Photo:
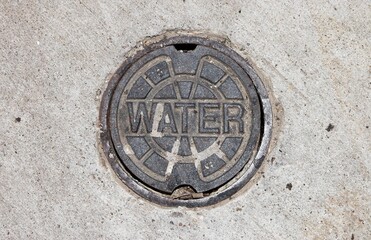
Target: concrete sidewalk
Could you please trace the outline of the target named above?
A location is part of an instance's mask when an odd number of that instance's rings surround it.
[[[162,1],[118,0],[102,1],[83,0],[79,1],[2,1],[0,8],[0,183],[0,239],[369,239],[371,235],[371,187],[370,180],[371,158],[371,138],[370,75],[371,3],[365,0],[344,1],[237,1],[196,1],[190,0]],[[97,137],[98,111],[100,96],[109,77],[124,60],[126,53],[145,37],[158,34],[169,29],[193,29],[225,36],[253,63],[266,81],[283,110],[276,121],[283,124],[276,128],[276,142],[266,163],[250,185],[230,200],[218,205],[201,209],[163,208],[141,199],[118,182],[99,153]]]

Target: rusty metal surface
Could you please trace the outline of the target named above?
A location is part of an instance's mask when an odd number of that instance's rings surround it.
[[[264,86],[249,64],[235,52],[218,42],[195,36],[178,36],[151,44],[131,58],[125,61],[110,81],[103,98],[101,106],[101,138],[106,155],[114,171],[123,182],[142,197],[162,205],[195,207],[214,204],[232,195],[248,182],[264,160],[271,134],[271,106]]]

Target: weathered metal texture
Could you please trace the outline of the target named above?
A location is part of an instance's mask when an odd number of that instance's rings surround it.
[[[101,139],[104,151],[113,169],[122,181],[138,194],[149,200],[162,205],[196,207],[214,204],[234,194],[248,182],[260,166],[267,152],[271,133],[272,113],[268,95],[260,79],[248,63],[234,51],[219,42],[195,36],[179,36],[166,39],[147,46],[133,57],[126,60],[117,71],[110,81],[103,97],[100,114],[101,128]]]

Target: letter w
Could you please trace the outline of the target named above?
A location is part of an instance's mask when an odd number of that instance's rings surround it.
[[[133,133],[137,133],[142,122],[144,122],[146,129],[147,133],[150,133],[152,130],[153,114],[155,110],[156,104],[152,104],[150,116],[148,115],[148,111],[145,103],[143,102],[139,102],[138,105],[137,110],[138,111],[134,112],[133,102],[128,102],[127,105],[129,113],[130,124],[131,126],[131,130]]]

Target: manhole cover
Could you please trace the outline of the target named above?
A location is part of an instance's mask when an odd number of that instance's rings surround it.
[[[120,179],[129,187],[144,198],[163,205],[195,207],[213,204],[230,196],[246,184],[261,164],[266,154],[271,133],[271,108],[266,91],[259,78],[248,63],[235,52],[221,43],[204,38],[191,36],[177,36],[146,46],[144,50],[124,62],[111,80],[103,98],[101,109],[101,138],[104,150],[112,167]]]

